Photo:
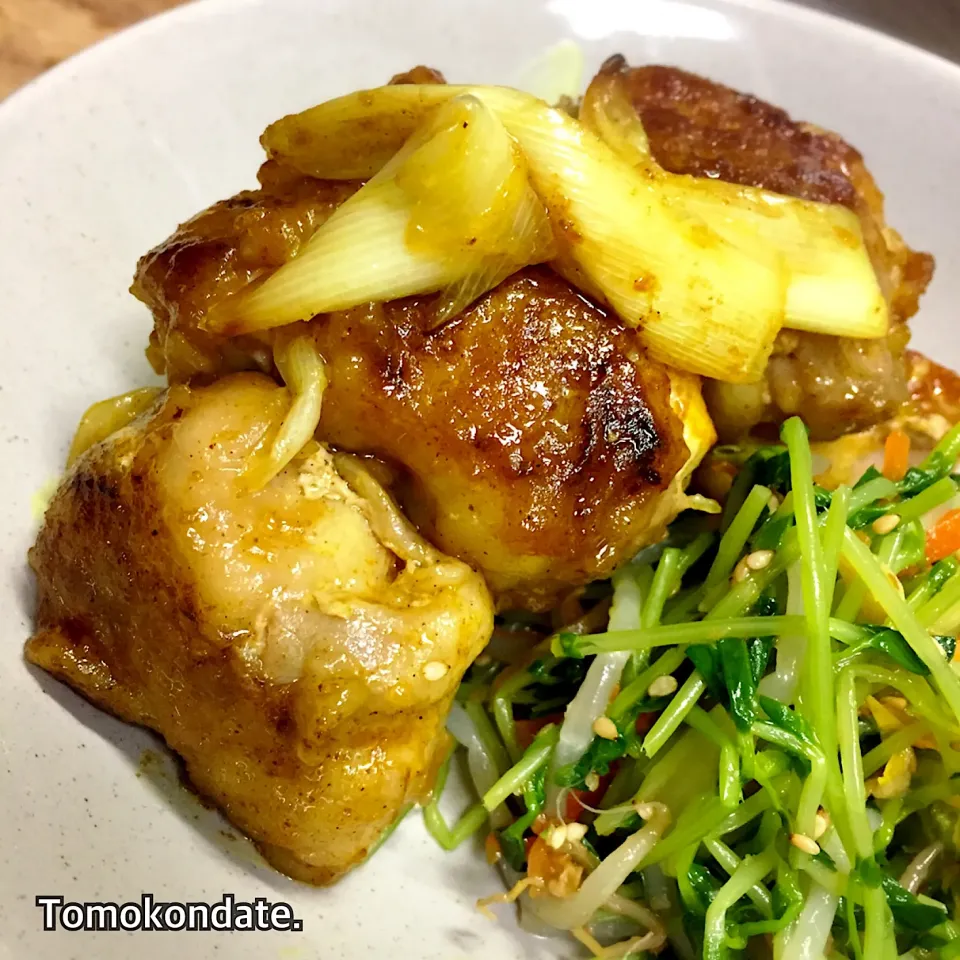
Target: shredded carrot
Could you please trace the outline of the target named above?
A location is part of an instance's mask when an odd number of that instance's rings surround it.
[[[537,896],[543,889],[555,897],[566,897],[572,895],[579,888],[583,875],[583,867],[575,862],[567,852],[554,849],[542,837],[537,839],[529,851],[527,857],[528,863],[527,868],[528,876],[538,887],[531,890],[531,896]]]
[[[953,509],[944,514],[934,527],[927,533],[926,546],[926,556],[930,564],[938,561],[960,550],[960,509]]]
[[[893,481],[900,481],[906,473],[909,465],[910,439],[908,435],[901,430],[895,429],[886,438],[884,449],[884,456],[882,473],[887,478]]]
[[[497,862],[500,857],[502,852],[499,840],[494,832],[490,832],[485,839],[485,853],[487,861],[491,865]]]

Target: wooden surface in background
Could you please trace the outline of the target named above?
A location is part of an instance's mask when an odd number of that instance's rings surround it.
[[[178,4],[182,0],[0,0],[0,98],[41,72],[77,51],[130,24]]]
[[[162,10],[178,5],[184,0],[0,0],[0,98],[42,71],[82,48],[123,27]],[[800,0],[811,6],[855,19],[960,61],[960,0]],[[633,0],[640,5],[645,0]]]

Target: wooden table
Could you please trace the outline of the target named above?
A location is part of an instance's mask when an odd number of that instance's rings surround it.
[[[178,4],[184,0],[0,0],[0,98],[35,75],[76,51],[133,22]],[[960,0],[803,0],[810,5],[856,19],[960,61]]]

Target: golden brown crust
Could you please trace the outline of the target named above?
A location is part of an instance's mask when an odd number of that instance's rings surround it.
[[[483,572],[501,605],[542,609],[553,605],[566,589],[604,575],[657,532],[647,528],[648,509],[687,459],[681,424],[670,405],[670,386],[665,370],[640,355],[634,338],[547,268],[531,268],[518,273],[438,332],[425,333],[430,317],[427,302],[412,300],[361,308],[312,320],[311,331],[329,367],[320,434],[339,446],[384,457],[406,468],[406,484],[400,487],[401,502],[429,540]]]
[[[39,584],[36,632],[26,645],[25,655],[107,711],[157,731],[182,758],[191,784],[248,833],[275,867],[310,883],[327,884],[360,861],[405,805],[421,798],[448,743],[443,722],[460,678],[489,637],[493,612],[484,587],[466,567],[447,560],[435,583],[420,570],[397,573],[392,557],[372,535],[360,510],[342,500],[306,499],[296,474],[283,475],[262,493],[238,495],[236,471],[289,405],[285,391],[259,375],[241,374],[206,388],[173,387],[155,410],[83,455],[60,487],[29,558]],[[439,657],[449,664],[449,674],[431,685],[422,676],[422,663]],[[331,570],[362,581],[352,595],[329,578]],[[394,595],[404,577],[412,596]],[[321,607],[315,596],[336,587]]]
[[[893,416],[907,397],[904,348],[909,336],[904,322],[916,312],[919,298],[931,279],[934,265],[932,255],[911,250],[885,222],[882,195],[858,151],[833,132],[792,120],[786,112],[759,99],[671,66],[628,67],[622,57],[613,57],[601,70],[619,75],[643,123],[655,160],[670,172],[751,185],[812,201],[843,204],[858,214],[880,284],[891,306],[892,326],[887,339],[862,341],[786,331],[778,342],[765,377],[753,390],[719,384],[709,389],[709,400],[722,440],[735,440],[758,424],[778,422],[795,413],[803,416],[815,437],[827,438],[875,424]]]
[[[151,309],[155,323],[148,355],[156,370],[165,374],[171,382],[182,382],[198,374],[214,376],[239,370],[269,367],[269,352],[253,337],[227,341],[204,332],[198,324],[211,305],[285,263],[345,199],[356,191],[360,185],[308,179],[271,160],[259,172],[262,189],[245,191],[210,207],[183,224],[170,238],[146,254],[139,262],[131,292]]]
[[[406,484],[399,490],[406,510],[437,545],[485,573],[501,604],[547,608],[568,590],[603,575],[662,531],[662,516],[649,523],[653,502],[687,458],[681,424],[671,409],[666,370],[640,353],[633,336],[545,267],[516,274],[455,321],[430,335],[416,300],[367,307],[311,321],[330,372],[320,436],[353,451],[382,455],[407,468]],[[266,257],[293,256],[307,236],[305,224],[319,224],[331,212],[336,198],[355,188],[298,177],[271,161],[260,172],[263,188],[218,205],[183,225],[175,236],[142,259],[134,291],[153,309],[155,354],[170,380],[213,376],[255,364],[270,371],[269,340],[216,340],[198,329],[199,316],[214,303],[252,281]]]

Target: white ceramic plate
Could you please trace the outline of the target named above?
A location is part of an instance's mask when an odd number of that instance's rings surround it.
[[[3,612],[0,697],[0,957],[115,960],[131,958],[361,958],[557,957],[569,955],[569,946],[524,938],[510,921],[492,925],[473,910],[474,898],[497,889],[498,881],[473,849],[443,856],[412,815],[374,860],[329,891],[292,883],[263,865],[247,843],[182,790],[154,738],[103,715],[50,678],[24,666],[20,650],[32,622],[32,589],[24,556],[35,532],[35,493],[58,474],[74,424],[88,403],[152,379],[142,353],[151,321],[127,291],[137,257],[195,211],[252,183],[260,158],[257,137],[268,121],[334,95],[383,82],[393,73],[422,62],[441,68],[454,82],[511,82],[533,54],[567,36],[582,44],[591,71],[610,53],[622,52],[635,62],[672,62],[758,94],[802,117],[840,131],[863,151],[888,198],[890,220],[914,246],[935,252],[941,266],[915,326],[915,342],[945,362],[960,362],[954,323],[960,296],[960,186],[955,170],[960,147],[960,69],[902,44],[834,19],[768,0],[485,0],[206,0],[141,25],[56,69],[0,106],[0,607]],[[49,893],[80,901],[136,901],[143,890],[170,901],[216,900],[223,894],[289,900],[304,923],[303,933],[43,934],[35,896]]]

